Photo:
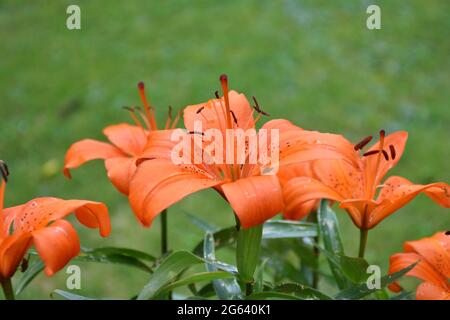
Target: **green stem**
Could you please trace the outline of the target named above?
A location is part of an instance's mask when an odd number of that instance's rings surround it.
[[[168,235],[167,216],[167,209],[165,210],[163,210],[161,214],[161,254],[164,255],[168,252]]]
[[[247,291],[249,290],[253,290],[253,284],[254,280],[253,276],[258,263],[259,262],[260,254],[263,225],[262,224],[257,226],[245,229],[241,228],[238,232],[236,250],[236,263],[239,274],[241,280],[246,286]]]
[[[368,234],[368,229],[365,229],[361,228],[360,231],[360,238],[359,249],[359,253],[358,257],[363,258],[364,258],[364,255],[367,242]]]
[[[4,294],[6,300],[15,300],[14,290],[13,289],[11,281],[11,278],[0,278],[1,285],[3,290]]]

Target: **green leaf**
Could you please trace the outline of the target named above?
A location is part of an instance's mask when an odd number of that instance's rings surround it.
[[[264,287],[264,276],[265,268],[269,259],[270,258],[267,258],[263,260],[263,261],[259,266],[255,276],[255,281],[254,290],[255,292],[259,292],[263,291]]]
[[[213,283],[214,290],[217,296],[221,300],[231,300],[242,299],[242,294],[241,289],[235,278],[232,279],[214,280]],[[204,241],[204,258],[211,261],[215,261],[215,243],[214,238],[212,233],[206,233]],[[217,266],[211,263],[205,263],[207,271],[212,272],[217,270]]]
[[[228,227],[230,228],[222,229],[213,233],[214,240],[215,244],[215,249],[217,250],[223,247],[227,246],[231,246],[235,244],[237,240],[237,237],[238,233],[236,229],[236,227]],[[200,256],[203,256],[204,241],[203,239],[200,243],[199,242],[195,248],[194,247],[193,253]]]
[[[233,274],[223,271],[214,271],[212,272],[205,272],[197,273],[190,275],[166,285],[158,291],[157,295],[163,294],[172,290],[178,287],[188,285],[194,283],[205,281],[210,281],[218,279],[227,279],[234,278]]]
[[[108,255],[118,254],[122,255],[136,258],[137,259],[152,262],[156,261],[155,257],[145,252],[133,249],[117,247],[102,247],[98,248],[82,248],[82,252],[88,254],[92,254],[101,255],[99,254]]]
[[[273,288],[274,291],[278,292],[282,292],[288,294],[292,294],[303,300],[332,300],[333,298],[313,288],[296,283],[284,283]]]
[[[399,293],[399,294],[394,296],[389,299],[391,300],[409,300],[413,298],[413,292],[404,291],[404,292]]]
[[[68,300],[95,300],[95,299],[88,297],[83,296],[71,293],[72,292],[62,291],[64,290],[55,289],[51,295],[52,299],[53,297],[53,295],[56,294]]]
[[[318,224],[320,236],[322,237],[325,249],[330,253],[336,255],[345,255],[340,235],[338,220],[334,212],[328,205],[326,200],[322,200],[320,203],[319,209],[317,213],[318,219]],[[349,283],[339,265],[339,259],[332,259],[329,254],[327,257],[329,265],[338,286],[341,289],[348,287]]]
[[[313,223],[297,221],[277,220],[271,220],[264,223],[262,239],[267,239],[293,238],[310,237],[314,237],[318,235],[317,229],[317,225]]]
[[[35,263],[24,272],[20,280],[18,285],[17,285],[15,294],[18,295],[31,283],[38,274],[44,270],[45,266],[42,260],[38,259]]]
[[[266,292],[260,292],[254,293],[246,297],[246,300],[303,300],[299,298],[299,297],[280,292],[268,291],[264,291]]]
[[[187,251],[176,251],[167,256],[155,270],[150,280],[139,294],[137,300],[147,300],[155,297],[160,289],[177,278],[181,272],[190,267],[204,262],[204,260],[197,256]]]
[[[247,283],[249,282],[253,282],[253,276],[257,265],[259,261],[261,245],[262,231],[263,227],[264,226],[260,225],[258,226],[246,229],[241,228],[238,233],[237,245],[236,252],[236,259],[237,267],[241,280]]]
[[[265,223],[264,226],[262,239],[267,239],[296,238],[306,237],[311,235],[313,236],[317,236],[317,227],[315,224],[303,222],[297,222],[278,220],[273,220]],[[214,237],[216,250],[226,246],[231,246],[235,244],[237,240],[238,232],[235,226],[212,232]],[[203,256],[204,240],[197,244],[193,251],[195,255]]]
[[[365,259],[361,258],[350,257],[342,255],[340,255],[339,258],[342,271],[347,278],[354,283],[359,283],[364,282],[368,279],[367,269],[369,265]]]
[[[218,231],[218,227],[213,225],[206,221],[202,219],[197,216],[185,211],[185,213],[187,216],[191,221],[194,224],[201,229],[206,232],[214,232]]]
[[[401,270],[390,275],[383,276],[380,280],[380,288],[369,289],[366,283],[361,284],[357,285],[353,285],[343,290],[336,295],[335,299],[360,299],[381,289],[385,287],[392,282],[395,281],[404,275],[416,266],[417,262]]]
[[[146,264],[142,260],[154,262],[156,258],[143,252],[131,249],[108,247],[103,248],[99,248],[91,249],[84,248],[80,254],[73,260],[80,261],[116,264],[120,264],[134,267],[146,272],[152,273],[152,269]]]

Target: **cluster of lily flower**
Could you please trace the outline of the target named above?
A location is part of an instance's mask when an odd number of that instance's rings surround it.
[[[348,214],[361,233],[360,257],[364,257],[364,251],[368,231],[413,199],[422,192],[442,207],[450,208],[450,186],[442,182],[420,185],[399,176],[384,178],[388,171],[395,166],[402,156],[408,135],[404,130],[387,134],[381,129],[378,140],[369,148],[365,147],[373,140],[370,136],[355,144],[340,135],[305,130],[284,119],[271,120],[262,125],[262,129],[279,131],[279,167],[276,174],[264,175],[263,165],[248,162],[175,164],[171,157],[175,142],[170,138],[180,118],[184,119],[185,135],[193,137],[204,133],[195,131],[194,122],[201,121],[203,130],[214,129],[226,135],[225,130],[244,129],[255,129],[258,121],[268,114],[262,110],[255,98],[253,107],[244,95],[228,89],[228,78],[223,74],[220,78],[223,96],[216,92],[216,98],[200,104],[188,106],[173,118],[171,110],[163,128],[159,127],[155,119],[154,109],[145,95],[143,82],[138,85],[143,108],[127,108],[135,124],[123,123],[106,127],[103,131],[110,143],[89,139],[78,141],[69,148],[65,156],[64,175],[71,177],[70,171],[91,160],[103,159],[108,177],[117,190],[128,197],[131,208],[142,225],[149,227],[157,216],[188,195],[212,187],[228,202],[236,216],[237,226],[243,229],[253,228],[281,213],[286,220],[301,220],[316,210],[321,199],[337,202]],[[80,252],[80,244],[75,229],[63,218],[73,212],[81,223],[90,228],[98,228],[102,236],[108,236],[111,228],[107,208],[104,204],[85,200],[65,200],[47,197],[34,199],[25,204],[3,210],[3,195],[8,175],[7,165],[1,162],[2,179],[0,193],[0,280],[5,286],[15,273],[32,244],[44,263],[46,275],[51,275],[58,271]],[[393,273],[419,261],[407,274],[424,280],[415,293],[417,299],[450,299],[450,237],[448,232],[441,231],[429,238],[405,243],[404,252],[392,255],[389,273]],[[398,283],[392,283],[389,288],[394,291],[402,290]],[[207,149],[208,141],[200,139],[203,152]]]

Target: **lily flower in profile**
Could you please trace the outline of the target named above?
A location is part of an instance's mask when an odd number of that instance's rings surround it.
[[[384,219],[405,205],[420,193],[424,193],[438,204],[446,208],[450,208],[450,185],[440,182],[423,185],[415,184],[400,176],[392,176],[381,182],[388,171],[395,166],[403,154],[408,134],[404,131],[399,131],[386,136],[383,129],[380,133],[380,140],[360,156],[359,151],[371,141],[372,137],[368,137],[354,146],[354,162],[356,166],[340,160],[319,160],[312,163],[313,177],[298,177],[289,181],[283,189],[287,210],[293,210],[297,207],[314,200],[327,199],[339,202],[341,207],[347,211],[356,226],[362,230],[368,230],[374,227]]]
[[[45,271],[47,275],[51,276],[62,268],[73,258],[79,254],[80,244],[76,231],[70,223],[62,219],[73,212],[81,223],[90,228],[98,228],[102,237],[108,236],[110,232],[110,222],[107,207],[102,203],[83,200],[65,200],[49,197],[37,198],[19,206],[3,209],[3,203],[7,169],[1,162],[0,165],[3,178],[0,187],[0,280],[9,278],[14,274],[30,247],[34,245],[38,253],[45,264]]]
[[[170,136],[171,131],[177,124],[180,114],[173,119],[171,109],[169,106],[169,115],[165,125],[164,130],[158,130],[157,124],[155,118],[154,111],[146,97],[144,83],[140,82],[138,85],[139,93],[144,107],[144,111],[138,108],[126,108],[129,112],[135,124],[122,123],[106,127],[103,132],[110,142],[108,143],[91,139],[84,139],[73,144],[68,150],[65,157],[65,162],[63,172],[69,179],[71,176],[70,169],[76,168],[91,160],[100,159],[105,160],[105,165],[109,179],[120,192],[126,195],[128,194],[129,182],[136,169],[136,161],[141,155],[147,144],[153,145],[152,149],[156,152],[154,156],[159,156],[158,152],[162,150],[159,146]]]
[[[423,281],[416,289],[416,299],[421,300],[450,300],[450,284],[447,279],[450,279],[450,232],[446,232],[439,232],[430,237],[414,241],[408,241],[404,243],[404,253],[398,253],[391,256],[390,263],[389,274],[394,273],[403,269],[418,261],[418,264],[405,275],[415,277]],[[392,291],[397,292],[403,290],[396,281],[389,286]]]
[[[272,120],[264,124],[258,133],[255,129],[256,124],[262,116],[267,114],[259,105],[257,100],[253,97],[253,109],[243,94],[228,90],[228,78],[223,74],[220,78],[223,94],[222,98],[216,91],[216,98],[204,103],[189,106],[184,109],[184,123],[187,130],[186,135],[195,146],[189,156],[195,159],[187,163],[174,163],[173,159],[154,159],[144,151],[140,159],[137,171],[130,184],[129,200],[132,208],[144,226],[150,226],[155,217],[165,209],[189,195],[204,189],[213,188],[229,203],[236,214],[240,224],[245,228],[258,225],[282,211],[284,206],[280,183],[276,174],[265,174],[276,165],[287,166],[301,162],[324,158],[342,159],[347,152],[353,153],[353,146],[340,136],[304,130],[283,119]],[[254,132],[253,136],[249,135],[243,143],[238,142],[238,132]],[[262,154],[270,154],[270,161],[251,161],[252,157],[260,160]],[[258,146],[252,154],[252,139]],[[232,137],[227,142],[215,137]],[[218,154],[223,152],[222,161],[218,161]],[[201,154],[200,161],[195,161],[196,154]],[[267,135],[261,135],[263,129]],[[211,133],[217,134],[214,138]]]

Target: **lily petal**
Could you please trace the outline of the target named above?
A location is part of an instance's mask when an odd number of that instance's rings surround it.
[[[416,185],[404,178],[396,176],[393,176],[385,181],[378,200],[379,204],[371,213],[372,219],[371,229],[382,220],[405,205],[417,196],[418,194],[423,192],[433,200],[440,205],[447,208],[450,207],[450,185],[441,182],[424,185]]]
[[[5,238],[0,244],[0,275],[6,278],[8,278],[12,276],[21,262],[26,252],[31,244],[31,234],[27,232],[12,235]]]
[[[291,216],[301,216],[304,214],[305,206],[309,204],[312,201],[317,201],[321,199],[326,199],[336,201],[342,201],[343,197],[334,190],[321,182],[315,179],[307,177],[298,177],[288,181],[287,183],[283,185],[283,195],[285,207],[283,210]]]
[[[149,134],[147,143],[142,153],[137,160],[137,166],[143,161],[153,159],[166,159],[170,160],[174,147],[182,141],[181,138],[187,133],[183,133],[182,129],[175,129],[171,130],[163,130],[151,131]],[[179,140],[174,139],[177,135],[181,139]]]
[[[415,277],[425,281],[430,282],[438,286],[445,286],[447,280],[429,263],[425,261],[423,257],[416,253],[398,253],[390,256],[390,263],[389,274],[394,273],[403,269],[418,261],[420,261],[415,267],[406,274],[408,276]],[[390,290],[398,292],[400,288],[396,282],[389,286]]]
[[[115,158],[110,158],[105,160],[105,166],[107,170],[108,177],[115,187],[123,194],[128,195],[129,189],[129,184],[136,170],[136,157],[117,157]]]
[[[395,157],[393,160],[391,154],[388,161],[382,155],[380,158],[380,162],[377,171],[377,160],[378,156],[374,155],[363,158],[363,161],[365,169],[365,173],[367,181],[373,181],[373,184],[368,183],[371,185],[378,185],[383,178],[389,170],[395,166],[401,158],[405,148],[408,137],[408,133],[405,131],[398,131],[388,135],[384,139],[384,150],[389,150],[389,146],[392,145],[395,150]],[[368,152],[380,149],[380,143],[378,140],[368,151]]]
[[[80,248],[80,243],[76,231],[70,223],[64,220],[58,220],[49,226],[35,231],[32,233],[35,247],[41,258],[45,264],[45,272],[49,277],[61,269],[73,258],[78,255]]]
[[[171,161],[160,159],[144,161],[138,168],[130,184],[129,201],[131,206],[137,217],[144,226],[150,226],[153,220],[160,212],[187,196],[197,191],[213,187],[223,182],[194,165],[174,165]]]
[[[411,252],[419,254],[441,274],[450,279],[450,236],[446,236],[444,232],[439,232],[431,237],[418,240],[414,241],[409,241],[405,242],[404,249],[405,252]]]
[[[85,163],[92,160],[99,159],[105,159],[113,157],[118,157],[125,156],[125,154],[117,148],[111,144],[90,139],[85,139],[72,144],[67,152],[65,158],[65,162],[63,172],[65,176],[69,178],[71,177],[70,170],[76,168]]]
[[[229,183],[223,184],[222,189],[231,206],[238,217],[242,226],[248,228],[258,225],[271,218],[283,210],[283,203],[282,190],[277,177],[273,175],[267,175],[265,176],[256,176],[245,178]]]
[[[109,235],[111,227],[107,208],[103,203],[83,200],[66,200],[50,197],[43,197],[34,199],[20,206],[4,209],[4,214],[9,217],[9,221],[14,223],[14,232],[31,232],[38,229],[46,227],[50,222],[58,220],[74,212],[81,223],[92,228],[98,228],[102,237]]]
[[[416,294],[416,299],[419,300],[450,300],[450,290],[447,289],[441,286],[438,286],[430,282],[425,282],[421,284],[417,287]]]
[[[139,156],[143,150],[147,142],[147,133],[143,128],[125,123],[120,123],[122,124],[112,125],[107,127],[102,131],[108,139],[116,146],[121,150],[131,156]]]
[[[212,99],[205,103],[187,106],[184,110],[184,122],[185,126],[188,131],[199,131],[194,125],[195,121],[201,122],[202,126],[202,132],[212,128],[222,130],[220,131],[225,132],[226,124],[225,104],[222,97],[221,99]],[[233,117],[237,123],[236,127],[245,130],[250,128],[254,128],[255,125],[253,117],[253,110],[244,94],[240,94],[235,91],[230,91],[229,94],[230,109],[234,115]]]

